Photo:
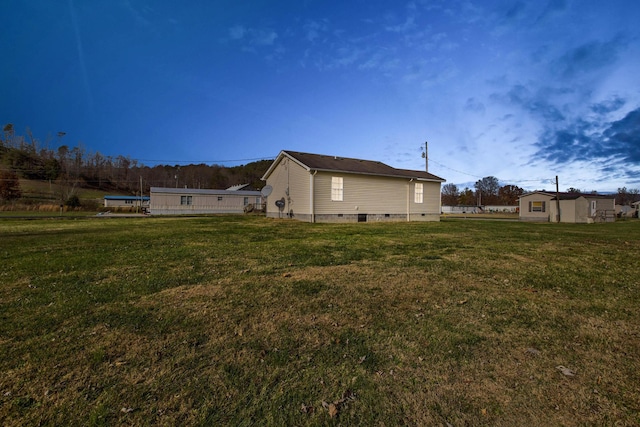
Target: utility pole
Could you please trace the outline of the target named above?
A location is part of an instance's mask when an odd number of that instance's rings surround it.
[[[426,159],[425,160],[425,169],[427,173],[428,171],[428,143],[429,142],[425,141],[424,146],[424,148],[422,152],[422,158]]]
[[[142,176],[140,176],[140,196],[138,201],[138,205],[136,208],[136,213],[138,213],[138,206],[140,210],[141,213],[142,211],[143,190],[142,181]]]
[[[559,223],[560,223],[560,207],[559,190],[559,186],[558,177],[557,174],[555,178],[556,182],[556,211],[557,209],[556,216],[556,222]]]

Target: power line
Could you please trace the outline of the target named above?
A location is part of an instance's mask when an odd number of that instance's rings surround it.
[[[477,178],[484,178],[470,173],[469,173],[454,169],[445,165],[430,158],[429,161],[438,165],[445,168],[461,174],[471,176]]]
[[[526,183],[529,182],[555,182],[555,179],[541,178],[536,178],[530,179],[525,180],[521,179],[499,179],[499,181],[504,182]],[[485,177],[458,170],[447,166],[430,158],[429,161],[438,165],[444,168],[448,169],[457,173],[481,179]]]
[[[134,160],[138,162],[151,162],[163,164],[167,165],[176,164],[215,164],[251,161],[274,160],[277,156],[267,156],[265,157],[249,158],[239,159],[217,160],[174,160],[152,159],[137,159],[133,158],[130,160]]]

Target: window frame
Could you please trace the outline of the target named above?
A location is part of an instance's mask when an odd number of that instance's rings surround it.
[[[180,205],[183,206],[189,206],[193,204],[193,200],[191,195],[181,195],[180,198]]]
[[[419,204],[425,203],[424,202],[424,188],[423,183],[415,183],[414,188],[414,203]]]
[[[546,212],[546,202],[544,201],[530,201],[529,204],[529,212],[537,212],[542,213]]]
[[[332,176],[331,183],[331,201],[344,201],[344,181],[343,177]]]

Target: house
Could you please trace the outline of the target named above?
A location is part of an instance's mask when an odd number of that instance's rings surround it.
[[[133,196],[111,195],[104,195],[104,207],[111,208],[140,208],[138,207],[146,208],[149,206],[150,198],[149,196]]]
[[[616,204],[615,207],[615,214],[617,218],[626,218],[635,217],[636,215],[636,208],[632,205],[634,204],[628,205],[624,205]]]
[[[578,193],[557,193],[539,191],[523,194],[520,199],[520,219],[524,221],[546,221],[557,222],[559,209],[559,222],[570,223],[615,222],[615,197],[611,195],[605,195]]]
[[[262,206],[262,197],[260,191],[234,190],[195,189],[185,188],[173,188],[151,187],[149,214],[157,215],[196,214],[241,213]]]
[[[521,221],[550,222],[549,210],[549,206],[552,198],[555,197],[555,193],[543,191],[533,191],[535,192],[524,193],[519,199],[519,218]]]
[[[394,168],[381,162],[291,151],[281,151],[262,178],[270,191],[266,205],[266,216],[272,218],[290,218],[310,222],[356,222],[379,221],[439,221],[441,205],[440,200],[440,186],[445,180],[427,172]]]

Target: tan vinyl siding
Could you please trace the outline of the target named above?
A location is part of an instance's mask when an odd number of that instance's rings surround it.
[[[576,200],[560,200],[560,210],[561,216],[559,221],[564,222],[572,223],[579,222],[578,219],[581,216],[585,217],[585,222],[587,212],[585,208],[587,205],[583,203],[576,203]],[[551,206],[551,217],[555,223],[557,215],[556,201],[553,200]]]
[[[310,176],[309,172],[299,165],[289,159],[283,159],[277,166],[270,176],[268,182],[273,188],[272,192],[269,196],[267,202],[267,216],[278,216],[280,212],[274,201],[284,198],[285,202],[285,207],[282,212],[282,215],[288,215],[292,210],[294,215],[298,214],[307,214],[309,211],[309,182]],[[290,193],[287,195],[287,187]]]
[[[552,196],[540,193],[534,193],[520,197],[519,209],[520,213],[520,220],[527,221],[549,221],[551,208],[551,203]],[[530,211],[530,205],[535,202],[544,202],[544,211]]]
[[[440,183],[428,182],[423,182],[423,200],[424,200],[423,204],[416,205],[416,212],[432,214],[437,214],[438,216],[441,212],[441,187]]]
[[[563,223],[588,223],[608,221],[615,221],[615,202],[614,198],[592,198],[581,196],[580,197],[560,200],[560,221]],[[551,200],[549,208],[550,218],[555,221],[557,209],[556,208],[556,200]],[[592,210],[591,202],[595,202],[596,206],[595,214]]]
[[[596,201],[596,208],[598,211],[609,210],[615,210],[615,198],[607,199],[597,198],[599,199],[591,199]]]
[[[353,214],[357,213],[370,214],[407,214],[407,201],[409,197],[409,206],[412,213],[439,213],[440,193],[440,183],[423,182],[423,203],[414,203],[414,182],[410,183],[408,179],[371,176],[351,174],[323,172],[316,175],[314,184],[315,190],[315,213],[320,214]],[[331,181],[334,176],[343,178],[343,201],[331,201]]]

